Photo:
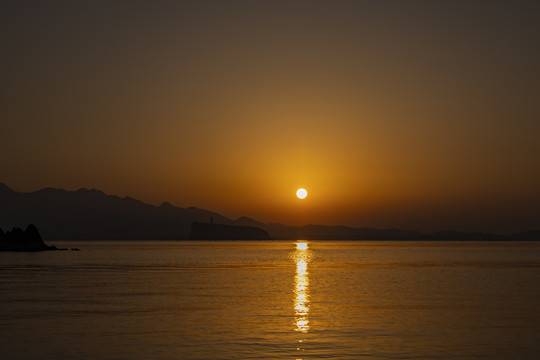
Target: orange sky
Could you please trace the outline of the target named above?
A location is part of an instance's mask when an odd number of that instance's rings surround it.
[[[1,97],[0,181],[22,192],[49,186],[76,189],[80,187],[97,188],[111,194],[128,195],[156,205],[167,200],[175,205],[203,207],[233,218],[244,215],[267,222],[341,224],[357,226],[416,228],[420,230],[452,229],[507,232],[539,227],[540,181],[539,33],[538,4],[495,1],[436,3],[428,1],[398,2],[300,1],[242,2],[93,2],[85,4],[47,2],[28,5],[8,1],[1,13],[3,47]],[[301,202],[294,195],[299,186],[309,190],[309,197]]]

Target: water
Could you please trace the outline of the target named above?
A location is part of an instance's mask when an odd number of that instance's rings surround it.
[[[286,242],[98,242],[54,243],[58,246],[81,248],[79,252],[0,253],[0,358],[5,359],[424,359],[536,359],[540,350],[540,243],[422,242],[310,242],[305,245]]]

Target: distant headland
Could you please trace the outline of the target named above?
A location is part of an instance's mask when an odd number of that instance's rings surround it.
[[[0,228],[0,251],[34,251],[55,250],[59,250],[54,246],[49,246],[45,244],[37,228],[31,223],[24,231],[19,228],[13,228],[12,230],[5,233]]]
[[[193,222],[191,226],[191,230],[189,234],[189,239],[192,240],[270,240],[272,239],[266,231],[257,227],[247,226],[237,226],[221,224],[214,224],[212,220],[210,223]]]

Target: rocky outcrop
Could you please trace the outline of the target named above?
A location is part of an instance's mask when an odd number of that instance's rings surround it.
[[[271,238],[267,232],[257,227],[247,226],[236,226],[220,224],[193,222],[191,226],[191,230],[189,234],[189,239],[192,240],[271,240]]]
[[[49,246],[45,244],[37,228],[33,224],[29,224],[24,232],[21,228],[13,228],[12,230],[5,233],[0,229],[0,251],[33,251],[54,250],[58,249],[54,246]]]

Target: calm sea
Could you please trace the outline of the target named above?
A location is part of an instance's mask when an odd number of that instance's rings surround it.
[[[52,243],[61,247],[79,247],[81,252],[0,253],[0,359],[7,359],[396,359],[538,359],[540,355],[540,243],[470,242],[283,242],[102,242]]]

